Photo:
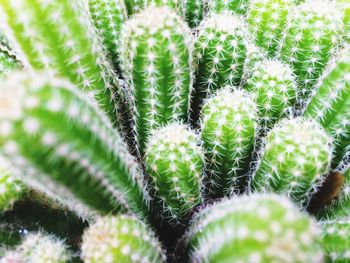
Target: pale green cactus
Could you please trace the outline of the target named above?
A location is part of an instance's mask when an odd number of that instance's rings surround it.
[[[315,222],[308,216],[299,211],[286,197],[270,194],[255,194],[248,196],[244,196],[222,201],[206,208],[195,217],[189,230],[186,236],[186,240],[188,251],[190,252],[191,262],[259,262],[263,263],[276,262],[322,262],[323,255],[317,243],[318,239],[319,230]]]
[[[249,0],[208,0],[208,4],[207,2],[209,13],[220,13],[227,12],[236,14],[245,15],[248,9],[249,5]]]
[[[165,255],[163,252],[160,244],[150,228],[142,222],[131,216],[122,215],[115,217],[107,217],[99,219],[87,229],[83,236],[82,251],[82,258],[85,263],[116,262],[130,263],[139,262],[145,262],[160,263],[165,262]]]
[[[244,91],[238,90],[234,90],[229,87],[225,87],[219,91],[205,102],[201,114],[201,138],[203,142],[203,147],[205,151],[206,163],[206,185],[211,196],[220,197],[230,194],[232,191],[239,194],[247,185],[247,178],[245,175],[249,168],[253,150],[256,130],[257,112],[257,108],[252,97]]]
[[[67,206],[81,216],[93,216],[95,211],[114,213],[120,210],[128,210],[143,218],[148,217],[148,195],[143,183],[142,174],[138,165],[134,159],[128,152],[125,144],[108,119],[90,98],[70,83],[61,79],[49,77],[38,73],[16,73],[10,75],[3,84],[0,95],[0,147],[5,157],[12,167],[11,172],[33,188],[61,201]]]
[[[203,152],[201,146],[197,144],[199,140],[198,136],[184,125],[176,124],[172,124],[154,131],[148,145],[146,152],[146,161],[148,174],[152,179],[154,189],[157,200],[160,204],[163,216],[170,221],[184,221],[194,207],[200,204],[202,200],[201,193],[201,185],[204,162]]]
[[[339,9],[343,12],[343,20],[345,28],[344,35],[346,40],[349,41],[350,39],[350,1],[348,0],[336,0],[337,5]]]
[[[332,154],[332,140],[318,123],[310,119],[298,118],[282,121],[278,124],[268,133],[267,138],[251,182],[251,189],[254,191],[270,191],[287,194],[292,200],[302,207],[306,206],[310,200],[311,196],[315,193],[324,180],[325,174],[329,171]]]
[[[189,103],[192,84],[191,57],[191,35],[189,29],[182,19],[167,7],[151,7],[136,15],[124,25],[122,32],[121,56],[122,60],[124,76],[126,77],[132,96],[136,138],[138,146],[139,152],[143,155],[151,130],[162,126],[174,121],[186,121],[189,110]]]

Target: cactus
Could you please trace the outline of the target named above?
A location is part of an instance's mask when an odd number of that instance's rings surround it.
[[[290,10],[293,5],[293,0],[252,0],[250,3],[247,20],[248,21],[249,29],[254,39],[256,44],[260,47],[264,48],[268,53],[271,58],[276,55],[281,38],[286,25],[287,18]]]
[[[178,15],[174,14],[168,7],[151,7],[136,15],[124,25],[122,32],[121,56],[124,74],[130,86],[130,91],[133,95],[133,106],[136,138],[140,154],[143,155],[151,130],[162,126],[174,121],[186,121],[189,108],[189,100],[192,83],[191,60],[191,52],[190,48],[191,40],[191,36],[188,28]]]
[[[350,219],[342,219],[338,220],[334,220],[321,223],[322,229],[322,247],[326,257],[326,262],[335,263],[343,263],[350,262],[350,249],[349,251],[350,244]]]
[[[98,219],[97,222],[90,226],[88,230],[84,234],[82,248],[82,257],[86,263],[111,262],[121,262],[125,263],[140,262],[149,262],[158,263],[165,262],[165,256],[162,251],[161,246],[150,228],[145,224],[133,217],[122,215],[115,217],[107,217]]]
[[[348,0],[336,0],[337,5],[343,13],[343,20],[345,28],[344,34],[345,36],[345,40],[349,41],[350,39],[350,1]]]
[[[214,13],[221,13],[228,12],[236,14],[245,15],[248,9],[249,5],[249,0],[208,0],[208,8],[209,12]]]
[[[294,8],[291,12],[283,38],[281,45],[280,56],[283,61],[290,63],[297,77],[297,80],[300,87],[300,96],[297,98],[301,108],[309,98],[315,84],[322,72],[325,66],[331,57],[335,52],[343,31],[343,25],[341,12],[336,7],[334,3],[327,0],[309,0],[304,3]]]
[[[21,66],[16,55],[11,49],[8,44],[6,39],[4,39],[0,34],[0,76],[4,76],[8,74],[12,71],[19,69]]]
[[[254,95],[259,111],[260,126],[264,130],[268,130],[279,120],[287,116],[292,110],[296,99],[297,87],[295,79],[292,70],[288,64],[282,63],[276,60],[264,60],[256,64],[250,78],[248,78],[245,88],[250,91]]]
[[[154,131],[148,145],[146,152],[146,158],[147,170],[152,180],[156,196],[163,209],[163,215],[170,221],[183,221],[188,215],[191,210],[197,205],[201,203],[201,183],[204,157],[200,146],[198,146],[198,137],[184,125],[176,124],[172,124]]]
[[[319,230],[313,220],[306,215],[302,213],[285,197],[272,194],[255,194],[248,196],[243,196],[219,202],[203,210],[195,217],[191,226],[186,236],[187,249],[191,251],[191,262],[312,262],[322,262],[322,254],[317,244]]]
[[[192,119],[195,123],[198,118],[199,112],[204,98],[211,92],[227,85],[231,86],[235,86],[239,85],[243,74],[244,63],[246,58],[247,52],[246,25],[242,22],[240,17],[226,13],[224,14],[213,14],[203,21],[199,28],[199,34],[194,45],[194,54],[195,72],[196,80],[194,85],[195,89],[193,97],[192,109],[193,111]]]
[[[116,212],[120,210],[129,210],[145,219],[148,213],[147,194],[143,185],[141,172],[133,157],[128,153],[126,147],[117,131],[113,129],[112,125],[91,99],[68,82],[57,78],[47,77],[38,73],[18,73],[9,76],[3,85],[0,95],[0,125],[1,129],[0,140],[0,147],[13,168],[14,175],[19,177],[31,187],[60,200],[71,209],[84,217],[84,211],[88,212],[87,216],[92,215],[94,211],[107,212]]]
[[[219,197],[229,194],[233,190],[237,193],[241,191],[245,188],[247,179],[244,175],[248,171],[254,145],[254,141],[256,125],[256,106],[252,98],[243,91],[239,90],[232,91],[230,87],[226,87],[218,91],[216,95],[208,99],[204,104],[201,115],[201,137],[206,158],[206,167],[208,180],[208,188],[212,196]]]
[[[123,120],[122,115],[117,118],[116,109],[122,114],[127,114],[125,94],[116,82],[117,78],[113,72],[112,67],[106,58],[104,50],[88,15],[88,8],[83,1],[75,0],[54,0],[50,1],[32,0],[1,0],[0,5],[2,24],[5,33],[9,38],[24,65],[39,70],[44,69],[68,79],[84,91],[92,93],[101,107],[108,115],[115,125],[120,126]]]
[[[285,193],[300,206],[302,207],[307,205],[312,195],[322,183],[329,169],[332,153],[331,139],[317,122],[310,119],[296,118],[297,119],[286,120],[279,123],[268,133],[266,144],[262,152],[252,179],[251,188],[254,191],[271,191],[279,193]]]
[[[318,83],[313,96],[306,108],[304,112],[304,116],[318,120],[325,129],[334,139],[335,151],[334,149],[333,167],[335,167],[342,159],[346,154],[350,140],[350,124],[349,120],[350,114],[350,62],[350,47],[347,47],[335,58],[330,62]]]
[[[202,20],[204,16],[204,0],[185,0],[184,3],[184,8],[183,6],[184,12],[183,10],[185,17],[186,21],[192,29],[198,26]]]

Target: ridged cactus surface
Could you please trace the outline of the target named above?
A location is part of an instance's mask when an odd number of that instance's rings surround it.
[[[249,6],[249,0],[208,0],[207,3],[209,12],[216,13],[221,13],[226,12],[230,13],[243,15],[246,14],[247,10]]]
[[[183,14],[187,23],[188,23],[191,28],[197,27],[199,25],[203,18],[205,14],[205,5],[204,0],[185,0],[183,5]]]
[[[350,1],[348,0],[336,0],[337,6],[343,13],[343,20],[345,28],[344,35],[346,41],[350,41]]]

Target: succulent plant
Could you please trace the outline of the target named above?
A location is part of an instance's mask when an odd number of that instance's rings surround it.
[[[180,222],[186,219],[192,209],[202,201],[201,194],[201,183],[204,163],[204,159],[202,149],[198,143],[199,139],[196,134],[184,125],[178,124],[171,124],[153,132],[148,144],[146,152],[146,160],[148,174],[151,177],[157,200],[160,204],[163,216],[171,221]]]
[[[203,142],[203,147],[205,151],[206,163],[206,178],[209,194],[215,197],[221,197],[229,194],[233,191],[237,193],[241,192],[247,185],[247,177],[244,176],[248,172],[253,149],[256,129],[257,113],[257,108],[252,97],[242,90],[234,90],[228,86],[219,91],[205,102],[201,114],[201,138]]]
[[[340,41],[344,26],[342,20],[342,13],[336,7],[335,3],[327,0],[309,0],[304,3],[292,9],[283,38],[281,42],[280,56],[283,61],[290,63],[296,75],[298,83],[300,87],[300,95],[298,98],[298,104],[302,107],[311,95],[314,86],[317,80],[321,75],[324,68],[331,57],[335,52]]]
[[[39,73],[17,73],[10,76],[3,84],[0,96],[1,113],[0,118],[0,146],[6,158],[15,169],[11,169],[12,172],[30,186],[59,200],[82,216],[88,210],[88,215],[93,214],[97,210],[104,212],[116,212],[120,209],[129,210],[144,218],[148,215],[147,193],[142,180],[142,174],[135,160],[128,152],[125,144],[108,119],[90,98],[70,83],[58,78],[47,77]]]
[[[349,119],[350,115],[350,66],[350,47],[347,47],[334,59],[328,65],[318,83],[313,95],[304,112],[304,116],[318,120],[325,129],[334,139],[334,146],[335,146],[333,162],[333,167],[337,166],[342,159],[346,155],[350,141],[350,123]]]
[[[350,1],[348,0],[336,0],[337,5],[343,13],[343,20],[345,28],[344,34],[345,36],[345,38],[348,42],[350,39]]]
[[[113,262],[133,263],[134,262],[147,262],[158,263],[165,262],[165,257],[160,244],[150,228],[145,224],[133,217],[125,215],[121,215],[116,217],[105,217],[99,219],[87,229],[83,236],[82,253],[82,257],[86,263]]]
[[[267,130],[273,127],[275,123],[284,117],[290,116],[293,109],[294,104],[296,100],[297,86],[292,70],[288,64],[275,60],[264,60],[257,63],[251,73],[244,88],[251,92],[254,96],[258,107],[260,126],[263,130]]]
[[[189,109],[189,102],[192,83],[191,60],[191,36],[188,28],[178,15],[166,7],[151,7],[136,15],[124,25],[122,32],[121,56],[123,64],[124,75],[127,79],[132,96],[136,138],[140,154],[143,155],[151,130],[175,121],[186,121]]]
[[[183,11],[185,18],[186,21],[192,29],[198,26],[202,20],[204,16],[204,0],[185,0],[184,3]]]
[[[264,48],[268,53],[272,57],[276,55],[283,32],[286,26],[288,14],[291,9],[294,5],[294,0],[252,0],[250,2],[247,17],[247,21],[249,26],[249,30],[251,33],[256,44],[260,47]]]
[[[243,15],[246,14],[247,10],[249,6],[249,0],[208,0],[208,4],[207,2],[209,12],[214,13],[222,13],[226,12]]]
[[[191,253],[191,262],[288,262],[322,262],[322,253],[317,245],[319,229],[310,217],[302,213],[285,197],[272,194],[255,194],[248,196],[243,196],[222,201],[202,210],[194,219],[186,237],[187,246]]]
[[[330,163],[332,155],[332,140],[318,123],[310,119],[297,118],[282,121],[278,124],[268,133],[267,138],[251,182],[251,189],[254,191],[271,191],[279,193],[285,193],[300,206],[306,206],[310,200],[311,197],[322,183],[330,167]]]
[[[20,68],[21,66],[20,62],[18,60],[16,55],[11,49],[8,44],[6,39],[2,39],[2,37],[0,34],[0,76],[2,76],[6,75],[11,72]]]

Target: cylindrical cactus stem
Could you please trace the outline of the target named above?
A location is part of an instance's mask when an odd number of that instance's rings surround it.
[[[242,196],[220,202],[208,207],[203,210],[195,217],[187,234],[185,242],[193,262],[304,262],[322,262],[323,255],[317,243],[319,238],[319,230],[316,223],[308,216],[299,211],[290,200],[285,197],[272,194],[255,194],[248,196]]]
[[[201,147],[198,144],[198,139],[196,134],[184,125],[176,124],[172,124],[154,131],[148,145],[146,152],[146,157],[147,171],[151,178],[157,200],[161,204],[162,214],[165,218],[176,222],[185,220],[195,206],[201,203],[201,184],[204,159]]]
[[[304,112],[304,116],[311,118],[316,119],[334,139],[334,143],[335,147],[333,161],[333,167],[337,166],[347,152],[350,141],[350,89],[350,47],[347,47],[341,52],[339,56],[329,63],[323,75],[320,79],[311,99],[308,104]]]
[[[206,182],[209,194],[214,197],[220,197],[229,194],[233,191],[237,193],[241,192],[247,186],[247,177],[244,176],[248,170],[253,151],[256,128],[257,112],[257,108],[252,97],[241,90],[234,90],[229,87],[225,87],[217,92],[216,95],[210,98],[204,103],[201,115],[201,137],[206,159]]]
[[[244,15],[245,15],[248,9],[250,0],[209,0],[207,6],[208,4],[208,12],[211,13],[220,13],[227,12],[235,14]]]
[[[120,67],[119,63],[120,61],[119,56],[120,38],[121,28],[127,18],[127,13],[124,1],[122,0],[114,0],[110,1],[102,0],[89,0],[88,2],[90,14],[94,24],[100,36],[114,66],[114,69],[120,72]]]
[[[275,56],[279,46],[282,36],[284,30],[286,26],[287,18],[290,10],[293,5],[294,1],[292,0],[251,0],[249,7],[247,22],[248,21],[249,30],[251,33],[256,44],[260,47],[264,48],[268,53],[270,57]]]
[[[240,17],[227,13],[223,14],[213,14],[203,21],[199,27],[199,34],[195,41],[194,48],[195,80],[192,107],[192,118],[193,122],[197,122],[202,102],[209,93],[214,91],[227,85],[232,86],[239,86],[243,74],[244,64],[247,53],[246,25],[242,22]]]
[[[88,96],[71,84],[61,79],[47,77],[38,73],[14,73],[3,83],[0,95],[0,131],[0,147],[6,158],[14,168],[13,173],[33,188],[50,196],[57,196],[73,210],[83,208],[89,211],[116,212],[120,209],[132,212],[143,218],[147,218],[148,210],[147,194],[143,183],[142,174],[135,160],[128,152],[125,144],[118,133],[104,114]]]
[[[324,180],[325,174],[329,171],[332,154],[332,140],[318,123],[310,119],[298,118],[282,121],[278,124],[268,133],[267,138],[251,182],[251,190],[256,191],[270,191],[286,194],[301,207],[307,206],[313,193],[317,190]]]
[[[162,250],[161,246],[159,242],[152,231],[147,225],[133,217],[124,215],[121,215],[116,217],[106,217],[98,219],[97,222],[90,226],[83,235],[82,254],[82,259],[87,263],[112,262],[124,262],[122,263],[145,262],[160,263],[165,262],[165,255]]]
[[[186,121],[188,116],[190,95],[192,85],[191,56],[191,35],[188,27],[182,19],[167,7],[151,7],[136,15],[123,26],[122,35],[121,55],[124,75],[128,81],[133,100],[136,139],[138,144],[138,148],[141,155],[143,155],[151,130],[162,126],[174,121]]]
[[[332,55],[334,54],[341,38],[344,26],[342,20],[342,15],[333,2],[326,0],[309,0],[304,3],[292,9],[283,38],[281,42],[280,56],[283,61],[290,63],[296,75],[298,83],[300,87],[300,95],[298,98],[298,103],[301,107],[310,97],[315,84]]]
[[[117,82],[118,78],[114,73],[110,64],[107,60],[105,51],[90,18],[84,1],[74,0],[55,0],[51,1],[29,0],[14,1],[10,0],[0,0],[1,24],[4,28],[4,33],[8,36],[11,43],[14,47],[24,65],[39,70],[44,69],[66,78],[83,90],[93,94],[101,107],[108,115],[115,125],[120,125],[122,118],[117,119],[116,108],[126,114],[125,95]]]
[[[296,100],[297,86],[293,72],[289,65],[276,60],[265,60],[257,63],[251,73],[244,88],[250,91],[255,98],[258,108],[259,123],[260,127],[263,131],[269,130],[278,121],[284,117],[288,116],[291,113]]]
[[[198,26],[202,20],[204,16],[204,0],[185,0],[184,3],[184,14],[186,21],[192,29]]]
[[[348,0],[336,0],[337,5],[339,9],[343,12],[343,20],[345,29],[344,34],[345,40],[350,41],[350,1]]]
[[[323,222],[321,223],[322,231],[322,237],[321,241],[322,247],[326,257],[326,262],[335,263],[345,263],[349,262],[350,258],[350,249],[349,251],[350,243],[350,218],[345,218],[343,219],[334,220]]]

